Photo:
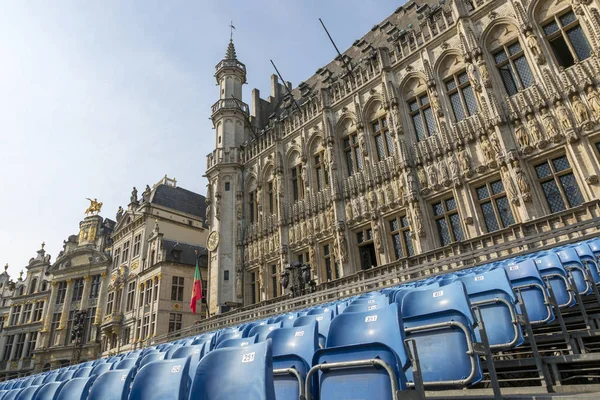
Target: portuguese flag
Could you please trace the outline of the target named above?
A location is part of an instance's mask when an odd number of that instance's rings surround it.
[[[193,285],[191,298],[190,307],[194,314],[196,314],[196,303],[198,300],[202,300],[202,279],[197,258],[196,260],[196,266]]]

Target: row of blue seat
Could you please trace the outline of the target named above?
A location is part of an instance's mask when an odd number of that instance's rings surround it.
[[[485,354],[481,344],[487,340],[491,353],[514,348],[523,344],[522,313],[534,325],[548,324],[555,318],[552,301],[563,307],[573,307],[580,296],[592,294],[600,280],[600,238],[572,245],[564,246],[390,288],[271,318],[175,341],[26,378],[0,383],[0,399],[80,399],[113,398],[117,399],[166,398],[186,399],[239,398],[296,399],[302,395],[324,399],[367,398],[390,398],[396,390],[407,390],[423,381],[427,388],[465,387],[481,381],[482,373],[479,356]],[[415,376],[412,371],[418,357],[419,367]],[[57,396],[49,398],[44,394],[53,390]]]

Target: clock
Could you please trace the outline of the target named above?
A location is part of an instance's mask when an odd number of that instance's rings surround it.
[[[212,231],[209,235],[207,241],[207,249],[210,251],[214,251],[218,247],[219,241],[219,235],[217,231]]]

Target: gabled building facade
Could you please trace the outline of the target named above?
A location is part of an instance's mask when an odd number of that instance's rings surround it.
[[[151,188],[147,186],[140,199],[136,188],[132,192],[127,210],[120,209],[117,215],[117,223],[112,236],[112,253],[113,257],[105,305],[105,316],[102,322],[102,354],[106,355],[141,347],[147,339],[180,329],[205,316],[205,307],[198,305],[196,316],[189,309],[196,259],[202,268],[203,277],[207,276],[206,249],[207,231],[204,219],[206,204],[203,196],[179,187],[175,180],[165,177]]]

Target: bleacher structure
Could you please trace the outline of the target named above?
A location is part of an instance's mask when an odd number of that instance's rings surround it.
[[[600,321],[600,237],[407,283],[272,317],[172,341],[117,355],[0,383],[0,400],[193,399],[323,399],[391,399],[460,398],[471,395],[481,398],[543,398],[560,392],[561,397],[596,398],[600,390],[600,336],[598,332]]]

